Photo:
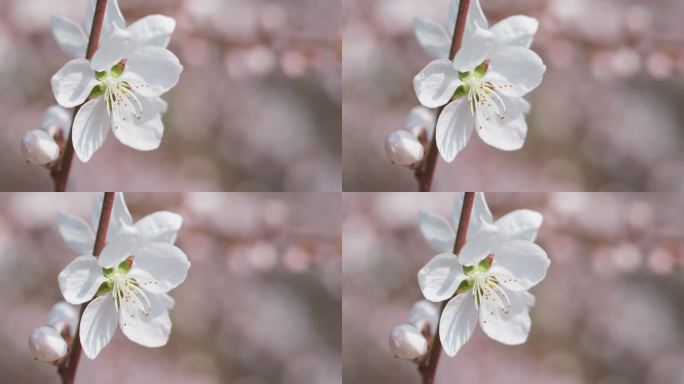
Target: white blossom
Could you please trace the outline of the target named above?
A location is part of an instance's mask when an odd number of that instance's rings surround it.
[[[33,357],[39,361],[48,362],[53,362],[66,356],[67,350],[67,346],[66,342],[60,334],[54,329],[50,327],[45,326],[34,329],[29,336],[29,349]]]
[[[48,133],[42,130],[32,130],[27,132],[22,136],[21,147],[22,155],[29,163],[37,165],[45,165],[58,159],[60,154],[60,149],[58,144]]]

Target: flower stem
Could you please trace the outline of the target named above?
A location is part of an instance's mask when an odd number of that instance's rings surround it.
[[[425,160],[420,167],[416,170],[415,175],[418,182],[420,192],[430,192],[439,153],[436,138],[436,126],[435,128],[432,140],[431,145]],[[468,11],[470,7],[471,0],[461,0],[459,5],[455,28],[450,51],[449,59],[453,61],[457,53],[461,48],[464,36],[467,19]],[[438,112],[437,116],[439,117],[445,107],[441,107]]]
[[[80,307],[79,323],[74,332],[71,350],[67,360],[58,368],[58,372],[61,377],[62,384],[72,384],[74,381],[82,349],[79,334],[80,321],[88,304],[88,302]],[[93,252],[94,257],[98,257],[105,245],[108,230],[114,202],[115,192],[105,192],[100,218],[96,235]]]
[[[419,367],[419,371],[422,377],[422,384],[433,384],[435,378],[437,367],[441,354],[442,348],[439,336],[439,322],[434,332],[434,338],[432,344],[432,348],[428,357]],[[456,238],[453,251],[457,256],[465,244],[475,197],[475,192],[466,192],[465,194],[458,226]],[[442,302],[440,310],[440,318],[448,301]]]
[[[72,121],[72,126],[70,130],[66,145],[65,151],[58,165],[53,170],[51,174],[55,185],[55,191],[60,192],[65,192],[73,159],[74,151],[72,135],[73,131],[73,121],[82,105],[75,108]],[[87,60],[91,60],[97,50],[104,21],[104,18],[108,0],[97,0],[96,6],[88,42],[86,57]]]

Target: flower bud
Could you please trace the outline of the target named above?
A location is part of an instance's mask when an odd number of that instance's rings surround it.
[[[66,356],[67,350],[67,344],[60,334],[52,328],[45,326],[34,329],[32,332],[29,339],[29,348],[31,353],[35,359],[46,362],[53,362]]]
[[[439,308],[433,303],[425,299],[415,302],[407,318],[407,323],[415,326],[418,330],[422,330],[428,328],[431,335],[436,333],[439,316]]]
[[[386,153],[390,160],[395,164],[403,166],[409,166],[422,160],[424,156],[425,150],[423,146],[413,134],[407,131],[396,131],[389,134],[386,139],[385,146]]]
[[[389,341],[390,348],[396,357],[407,360],[415,360],[420,358],[426,354],[428,349],[428,342],[421,332],[412,325],[408,324],[403,324],[394,327],[390,332]]]
[[[62,131],[64,137],[66,138],[72,122],[72,116],[70,112],[64,108],[58,105],[54,105],[49,107],[44,115],[40,125],[40,129],[46,131],[51,137],[55,137],[58,132]]]
[[[69,335],[74,336],[78,325],[79,315],[77,308],[64,301],[62,301],[55,304],[50,311],[48,315],[48,325],[54,329],[60,334],[66,330],[68,330]]]
[[[435,113],[431,110],[422,106],[415,106],[408,114],[405,120],[405,129],[413,133],[417,138],[424,134],[427,139],[431,138],[436,122]]]
[[[47,132],[40,130],[31,130],[33,131],[26,132],[22,138],[21,144],[21,148],[24,158],[30,163],[38,165],[44,165],[58,159],[60,151],[58,144],[55,141]]]

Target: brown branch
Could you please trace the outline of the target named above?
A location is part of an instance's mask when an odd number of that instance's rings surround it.
[[[439,320],[434,332],[434,336],[429,356],[419,367],[419,371],[422,377],[422,384],[433,384],[435,377],[438,363],[441,355],[442,347],[439,335]],[[457,234],[454,246],[454,254],[458,255],[465,244],[475,196],[475,192],[466,192],[465,194],[457,231]],[[448,300],[441,303],[440,314],[440,319]]]
[[[79,322],[74,333],[73,341],[70,354],[67,360],[58,368],[58,372],[61,377],[62,384],[72,384],[74,381],[82,349],[79,335],[80,321],[89,302],[82,305],[80,309]],[[105,245],[108,230],[114,202],[115,192],[106,192],[104,196],[102,208],[93,250],[93,256],[98,257]]]
[[[426,158],[420,167],[416,170],[415,174],[419,187],[420,192],[430,192],[439,153],[436,138],[436,126],[433,135],[432,142]],[[461,48],[464,36],[468,12],[470,6],[471,0],[461,0],[459,5],[454,34],[452,39],[452,43],[450,51],[449,59],[453,61],[457,53]],[[438,112],[437,116],[439,117],[445,107],[441,107]]]
[[[55,185],[55,191],[60,192],[65,192],[73,159],[74,151],[72,134],[73,132],[73,122],[80,108],[82,104],[74,109],[72,124],[66,144],[65,152],[62,156],[61,161],[54,169],[51,174]],[[108,0],[97,0],[86,53],[86,59],[91,60],[97,50],[104,21],[104,18]]]

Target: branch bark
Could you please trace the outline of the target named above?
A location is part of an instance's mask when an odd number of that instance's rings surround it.
[[[79,333],[80,321],[89,302],[82,305],[80,309],[79,323],[74,333],[73,341],[70,353],[67,360],[58,368],[58,372],[61,377],[62,384],[72,384],[74,381],[82,349],[81,346]],[[106,243],[106,239],[114,202],[115,192],[106,192],[104,196],[102,208],[99,222],[94,245],[93,254],[96,258],[99,256]]]
[[[435,377],[438,363],[441,355],[442,347],[439,335],[439,323],[434,331],[434,336],[432,344],[432,348],[428,357],[419,367],[419,371],[422,377],[422,384],[433,384]],[[464,196],[464,200],[457,230],[457,234],[454,246],[454,254],[458,255],[465,244],[469,225],[475,198],[475,192],[466,192]],[[440,311],[440,319],[448,300],[441,303]]]
[[[73,159],[74,151],[72,135],[73,129],[73,118],[72,120],[72,126],[69,132],[69,136],[66,143],[65,151],[61,158],[61,160],[51,173],[55,187],[55,191],[60,192],[65,192]],[[108,0],[97,0],[96,6],[90,33],[89,38],[86,55],[86,60],[91,60],[97,50],[104,21],[104,18]],[[75,108],[73,116],[74,118],[82,105]]]
[[[420,192],[428,192],[431,190],[432,182],[439,154],[436,138],[436,126],[433,135],[431,145],[425,160],[415,173]],[[449,59],[453,61],[457,53],[461,48],[464,36],[468,13],[470,6],[471,0],[461,0],[459,5],[455,28],[450,51]],[[438,112],[437,116],[439,117],[445,107],[441,107]]]

